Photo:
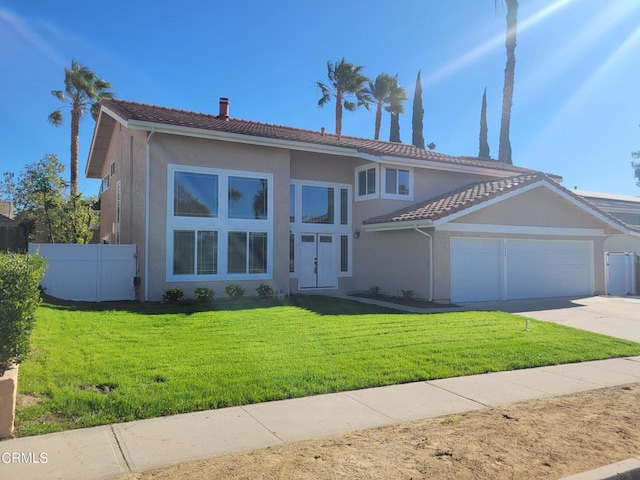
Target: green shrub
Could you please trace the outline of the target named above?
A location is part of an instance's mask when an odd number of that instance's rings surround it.
[[[212,289],[205,287],[197,287],[194,292],[194,298],[198,301],[203,303],[210,302],[214,299],[215,293]]]
[[[225,287],[225,291],[228,297],[231,298],[239,298],[245,295],[245,290],[241,285],[237,284],[231,284]]]
[[[29,351],[29,342],[35,319],[35,313],[40,303],[40,285],[46,267],[44,259],[38,256],[12,253],[0,253],[0,377],[13,364],[19,364],[24,361]]]
[[[380,287],[376,285],[372,285],[368,287],[369,293],[369,294],[373,296],[377,296],[380,292]]]
[[[273,288],[269,285],[265,284],[260,284],[256,289],[257,294],[260,299],[265,299],[272,298],[275,296],[275,292]]]
[[[412,300],[414,297],[414,290],[402,290],[402,295],[404,300]]]
[[[175,287],[173,288],[167,289],[163,294],[162,296],[163,300],[170,302],[178,302],[184,295],[184,291],[180,288]]]

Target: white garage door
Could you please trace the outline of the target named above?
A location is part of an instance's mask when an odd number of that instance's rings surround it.
[[[550,297],[558,296],[589,295],[594,294],[592,242],[588,241],[494,239],[451,238],[451,298],[453,302]]]

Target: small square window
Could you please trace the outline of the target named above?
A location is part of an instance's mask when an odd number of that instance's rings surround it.
[[[410,196],[410,180],[411,176],[409,170],[390,168],[385,168],[385,174],[384,179],[385,185],[384,194],[391,196]]]
[[[360,168],[356,170],[357,190],[357,197],[361,199],[366,198],[373,198],[377,193],[377,167],[371,167],[369,168]]]

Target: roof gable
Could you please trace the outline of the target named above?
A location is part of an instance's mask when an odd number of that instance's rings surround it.
[[[530,174],[473,183],[436,197],[387,214],[366,219],[362,224],[372,229],[384,227],[389,229],[410,227],[421,222],[425,226],[439,226],[463,216],[537,187],[542,186],[548,188],[619,231],[626,232],[632,229],[623,222],[593,205],[560,185],[542,173]]]

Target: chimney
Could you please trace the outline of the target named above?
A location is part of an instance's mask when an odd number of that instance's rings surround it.
[[[229,120],[229,99],[224,97],[219,98],[219,113],[218,118],[227,121]]]
[[[321,135],[324,136],[325,136],[325,127],[321,127]]]

